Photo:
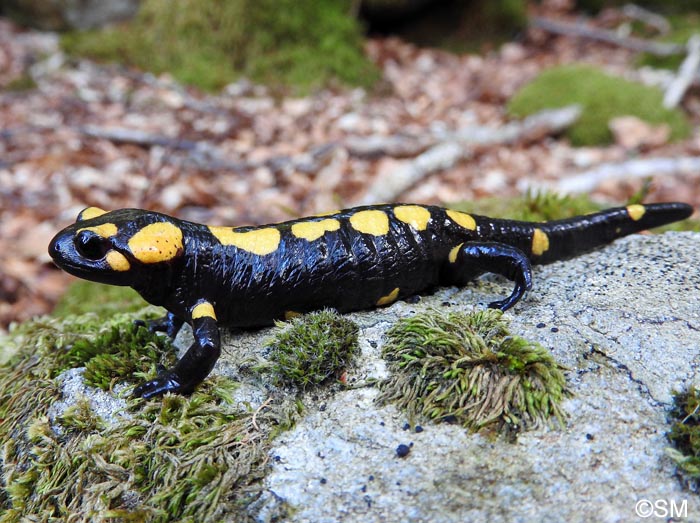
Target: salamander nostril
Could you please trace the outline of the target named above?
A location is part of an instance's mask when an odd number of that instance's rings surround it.
[[[56,237],[50,243],[48,249],[49,255],[54,259],[58,256],[59,256],[61,252],[60,245]]]
[[[76,249],[81,256],[91,260],[97,260],[102,258],[110,248],[107,241],[103,238],[92,231],[84,230],[78,233],[75,238],[74,241]]]

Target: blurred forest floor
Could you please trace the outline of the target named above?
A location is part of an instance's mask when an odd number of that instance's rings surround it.
[[[700,91],[691,89],[681,103],[694,128],[691,138],[670,144],[654,130],[633,121],[616,134],[615,144],[603,147],[572,147],[566,139],[544,134],[504,144],[456,144],[464,150],[444,161],[435,149],[446,136],[468,129],[501,129],[508,121],[504,105],[519,88],[549,66],[574,62],[593,64],[615,75],[635,75],[635,53],[617,46],[530,29],[521,39],[484,54],[457,55],[434,49],[421,49],[394,38],[368,39],[365,50],[384,75],[376,90],[327,89],[299,98],[241,80],[213,96],[177,84],[165,75],[158,77],[131,69],[66,58],[60,51],[56,34],[26,30],[0,18],[0,327],[50,310],[71,278],[52,266],[45,249],[54,232],[72,222],[83,207],[96,206],[109,210],[124,207],[149,208],[204,223],[239,225],[279,221],[367,202],[375,188],[397,171],[425,169],[424,178],[392,197],[399,202],[446,203],[494,196],[505,198],[521,195],[531,184],[557,186],[557,180],[604,165],[636,159],[700,156]],[[679,200],[700,205],[700,176],[690,171],[655,177],[647,200]],[[621,204],[644,184],[642,177],[599,179],[587,192],[596,200]],[[607,14],[600,14],[593,22],[605,27]]]

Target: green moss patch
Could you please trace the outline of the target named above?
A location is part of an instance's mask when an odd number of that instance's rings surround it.
[[[672,424],[667,436],[673,447],[668,452],[676,464],[679,475],[688,487],[696,491],[700,488],[700,391],[693,386],[686,391],[674,394],[673,407],[669,416]]]
[[[446,314],[434,311],[399,320],[388,332],[383,354],[389,364],[390,376],[381,386],[380,403],[392,402],[408,412],[410,418],[417,415],[430,419],[454,421],[474,431],[489,427],[499,430],[516,430],[548,422],[553,415],[562,425],[565,416],[559,405],[567,392],[563,368],[544,347],[508,333],[506,321],[499,310],[485,310],[471,314],[459,313]]]
[[[70,315],[79,315],[91,312],[101,319],[107,319],[119,313],[133,312],[143,309],[146,303],[136,291],[128,287],[108,285],[82,280],[78,280],[70,285],[53,310],[52,315],[60,318],[64,318]]]
[[[36,83],[30,74],[24,73],[13,79],[4,86],[5,90],[9,91],[20,92],[31,90],[37,87]]]
[[[117,381],[141,382],[147,375],[154,375],[156,363],[160,362],[165,367],[173,366],[176,358],[169,339],[151,332],[146,327],[136,327],[132,321],[115,326],[93,338],[84,338],[76,341],[61,358],[71,367],[85,366],[83,378],[87,385],[107,390]]]
[[[508,111],[512,116],[522,118],[547,108],[554,108],[577,104],[583,106],[583,112],[578,122],[568,129],[567,134],[574,145],[593,145],[606,144],[612,142],[612,134],[608,127],[609,120],[618,116],[632,115],[652,124],[666,124],[670,126],[672,139],[680,139],[689,135],[690,125],[682,112],[676,109],[670,110],[662,106],[663,95],[660,90],[608,75],[593,67],[582,65],[569,65],[549,69],[545,71],[515,94],[508,104]]]
[[[273,381],[278,385],[294,386],[303,389],[320,384],[339,377],[359,350],[358,339],[358,328],[356,324],[334,311],[324,310],[295,318],[286,323],[278,323],[278,331],[266,344],[271,364],[265,369],[272,373]]]
[[[160,337],[132,325],[132,317],[123,315],[102,323],[92,314],[62,319],[47,318],[25,323],[14,329],[2,342],[15,346],[13,359],[0,367],[0,440],[3,444],[0,465],[0,521],[48,520],[182,521],[248,521],[244,508],[258,496],[272,436],[279,430],[292,425],[300,409],[292,397],[271,396],[259,410],[248,409],[232,400],[237,384],[228,378],[210,377],[190,396],[169,395],[149,401],[129,397],[125,414],[109,421],[103,419],[92,409],[95,393],[74,399],[71,405],[52,413],[63,399],[60,374],[65,369],[84,365],[86,381],[92,365],[98,370],[94,384],[107,389],[115,380],[140,381],[138,373],[152,372],[160,350],[172,359],[172,352],[160,344]],[[135,358],[137,371],[120,361],[120,357]],[[103,358],[114,355],[119,364],[106,364]],[[137,346],[146,346],[143,357],[135,353]]]
[[[69,33],[62,38],[62,46],[68,53],[106,61],[124,62],[155,73],[169,72],[179,81],[208,90],[218,89],[245,74],[256,81],[277,85],[291,85],[306,90],[335,80],[352,85],[371,86],[379,77],[378,71],[363,54],[361,27],[350,14],[351,1],[346,0],[234,0],[223,2],[216,0],[144,0],[136,19],[120,27],[99,31]]]
[[[450,208],[470,213],[501,217],[507,219],[539,222],[544,221],[557,220],[590,213],[602,210],[603,206],[594,202],[586,195],[561,195],[548,191],[528,191],[524,197],[510,198],[486,198],[475,201],[467,201],[450,204]]]

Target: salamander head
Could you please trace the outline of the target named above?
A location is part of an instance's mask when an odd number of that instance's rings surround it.
[[[148,282],[154,274],[170,267],[175,261],[181,258],[184,252],[183,233],[177,221],[163,214],[135,209],[125,209],[109,212],[90,206],[79,214],[76,223],[60,231],[50,242],[49,253],[58,266],[71,274],[88,280],[117,285],[142,286]]]

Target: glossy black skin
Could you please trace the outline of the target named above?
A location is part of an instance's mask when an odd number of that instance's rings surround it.
[[[641,219],[633,220],[625,207],[565,220],[538,224],[487,218],[474,215],[476,230],[469,230],[452,221],[442,208],[425,206],[432,218],[423,232],[397,219],[392,212],[396,205],[371,206],[346,210],[335,214],[258,227],[235,228],[240,232],[272,227],[280,230],[280,245],[270,254],[259,255],[219,242],[206,226],[176,219],[163,214],[133,209],[114,211],[67,227],[53,239],[48,250],[58,266],[77,276],[96,281],[134,287],[148,302],[165,307],[169,312],[167,316],[148,325],[173,337],[184,321],[192,324],[196,341],[175,367],[136,389],[134,394],[149,397],[166,392],[189,392],[208,375],[220,353],[219,326],[252,327],[270,324],[290,311],[301,313],[328,307],[344,312],[375,307],[379,299],[399,287],[398,300],[440,285],[462,285],[486,272],[497,273],[515,282],[511,295],[488,306],[505,310],[513,306],[531,286],[531,263],[546,263],[575,256],[622,236],[685,218],[692,214],[692,207],[679,203],[647,205]],[[129,253],[128,239],[147,224],[161,221],[173,223],[183,232],[183,250],[167,262],[142,264]],[[118,225],[119,233],[101,241],[124,255],[132,265],[128,271],[117,273],[93,253],[87,258],[79,245],[79,229],[109,223]],[[389,215],[389,233],[377,236],[355,231],[348,218],[360,210],[378,209]],[[311,241],[293,236],[291,228],[296,221],[321,221],[329,218],[339,220],[340,228]],[[549,248],[539,256],[532,252],[533,231],[538,228],[549,237]],[[216,319],[209,317],[191,319],[192,308],[204,299],[215,307]],[[451,250],[462,243],[453,262],[447,261]]]

